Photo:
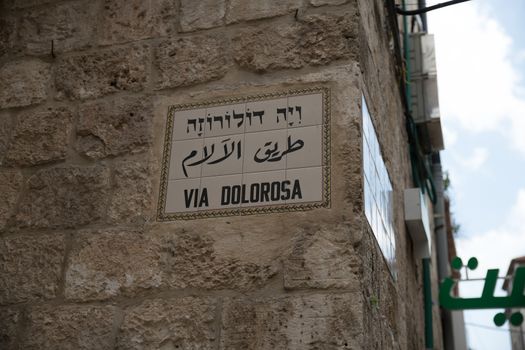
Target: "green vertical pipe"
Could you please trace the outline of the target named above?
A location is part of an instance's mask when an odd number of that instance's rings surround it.
[[[423,258],[423,281],[424,303],[425,332],[425,349],[433,349],[434,346],[433,341],[433,328],[432,321],[433,323],[432,312],[432,304],[431,281],[430,258]]]
[[[405,91],[407,103],[408,112],[411,113],[411,99],[410,76],[410,71],[409,46],[408,25],[408,21],[407,16],[403,16],[403,47],[404,51],[405,73]],[[406,10],[406,4],[405,0],[402,0],[402,6],[403,10]]]

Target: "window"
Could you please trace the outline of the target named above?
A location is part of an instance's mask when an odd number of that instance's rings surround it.
[[[392,185],[382,156],[380,147],[373,123],[368,110],[364,96],[362,97],[363,135],[363,157],[364,189],[365,214],[376,239],[393,277],[395,278],[396,274],[395,264],[396,260],[396,249],[394,228],[393,221],[393,195]]]

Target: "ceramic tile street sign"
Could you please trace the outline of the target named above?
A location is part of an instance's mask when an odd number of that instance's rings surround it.
[[[174,105],[169,108],[165,140],[158,211],[158,220],[194,219],[202,217],[253,214],[257,213],[302,210],[330,206],[330,155],[329,90],[325,88],[309,88],[298,90],[190,104]]]

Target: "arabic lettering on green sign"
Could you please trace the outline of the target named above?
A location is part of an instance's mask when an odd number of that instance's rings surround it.
[[[498,277],[499,269],[488,269],[485,279],[483,290],[480,298],[463,298],[451,295],[457,281],[448,276],[441,284],[439,290],[439,297],[440,305],[445,308],[451,310],[490,309],[496,309],[525,308],[525,296],[524,292],[525,284],[525,266],[521,266],[516,269],[514,275],[511,293],[507,296],[502,297],[494,296],[494,292]],[[510,315],[510,323],[516,326],[522,325],[523,320],[523,316],[519,311]],[[507,316],[503,313],[498,313],[494,318],[494,322],[498,327],[505,323]],[[451,264],[454,269],[459,270],[463,265],[460,258],[455,258]],[[477,267],[477,259],[471,258],[467,266],[472,270]]]

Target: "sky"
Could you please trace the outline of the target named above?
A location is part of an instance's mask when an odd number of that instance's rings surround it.
[[[470,277],[485,277],[487,268],[500,268],[500,276],[505,274],[512,258],[525,255],[525,17],[525,0],[474,0],[428,13],[429,32],[435,34],[441,119],[446,148],[442,155],[443,168],[449,172],[452,185],[450,191],[454,218],[461,226],[456,242],[458,254],[465,261],[474,256],[478,258],[480,264],[477,270],[471,273]],[[500,310],[464,312],[467,325],[467,338],[471,349],[480,350],[489,349],[510,350],[510,338],[506,327],[496,328],[491,318]],[[480,296],[483,283],[465,282],[460,285],[462,296]],[[426,1],[429,6],[442,1]]]

